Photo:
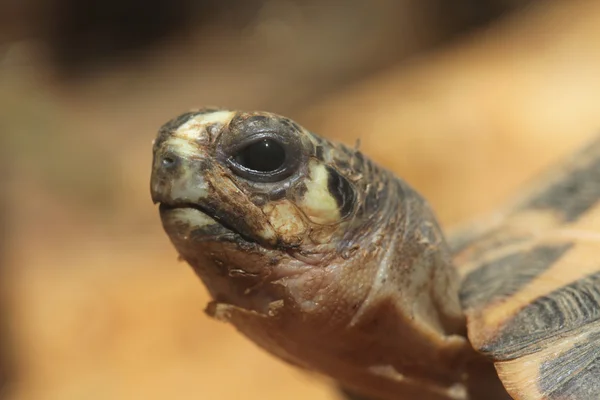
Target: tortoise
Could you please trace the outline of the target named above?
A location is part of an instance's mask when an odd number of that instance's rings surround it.
[[[600,139],[594,141],[526,187],[513,202],[446,239],[428,202],[403,180],[368,159],[357,149],[328,141],[287,118],[273,113],[206,108],[182,114],[162,126],[153,145],[151,195],[159,210],[163,227],[181,258],[191,265],[213,298],[205,312],[219,320],[230,322],[243,334],[275,356],[301,368],[329,376],[347,392],[370,399],[394,400],[565,399],[600,399]]]

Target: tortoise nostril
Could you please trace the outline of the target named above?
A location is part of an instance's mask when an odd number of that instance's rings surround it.
[[[162,166],[166,168],[173,168],[177,166],[179,162],[179,158],[176,157],[172,155],[165,155],[162,159]]]

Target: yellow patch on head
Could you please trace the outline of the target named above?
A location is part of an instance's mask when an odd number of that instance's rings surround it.
[[[189,140],[188,138],[182,137],[178,134],[177,136],[170,138],[165,141],[165,145],[174,150],[179,156],[190,158],[194,157],[198,157],[199,147]]]
[[[315,160],[311,160],[309,164],[309,178],[305,183],[307,189],[302,198],[298,200],[298,206],[312,222],[323,225],[336,223],[340,221],[341,217],[337,201],[330,192],[328,186],[329,175],[324,165]]]
[[[177,128],[175,136],[184,140],[197,140],[202,139],[207,140],[206,130],[210,125],[219,124],[224,125],[230,122],[236,113],[232,111],[223,110],[195,116]]]
[[[195,121],[203,124],[207,124],[222,123],[222,124],[229,123],[230,121],[236,113],[235,111],[223,110],[219,110],[221,111],[216,111],[200,115],[194,118]]]

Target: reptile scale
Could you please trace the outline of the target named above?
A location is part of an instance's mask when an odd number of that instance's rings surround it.
[[[517,200],[482,222],[446,239],[428,203],[406,183],[368,159],[360,151],[324,140],[287,118],[272,113],[205,109],[183,114],[163,125],[154,143],[151,184],[152,200],[159,205],[163,227],[182,258],[193,267],[214,300],[205,309],[210,316],[230,323],[264,349],[293,365],[331,377],[347,391],[374,400],[502,400],[581,400],[600,399],[600,139],[588,145],[524,189]]]

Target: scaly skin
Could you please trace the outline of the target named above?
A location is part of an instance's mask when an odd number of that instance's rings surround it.
[[[269,352],[300,367],[325,374],[355,392],[385,400],[416,399],[432,400],[498,398],[505,396],[490,365],[475,353],[465,337],[465,321],[458,300],[458,277],[442,232],[426,201],[400,179],[366,159],[359,151],[329,142],[309,132],[288,119],[269,113],[202,110],[182,115],[162,127],[155,143],[151,186],[153,201],[160,204],[161,222],[175,247],[201,278],[214,300],[206,307],[209,315],[234,324],[238,330]],[[250,139],[265,136],[276,138],[286,148],[289,171],[279,179],[264,181],[245,175],[231,165],[234,155]]]

